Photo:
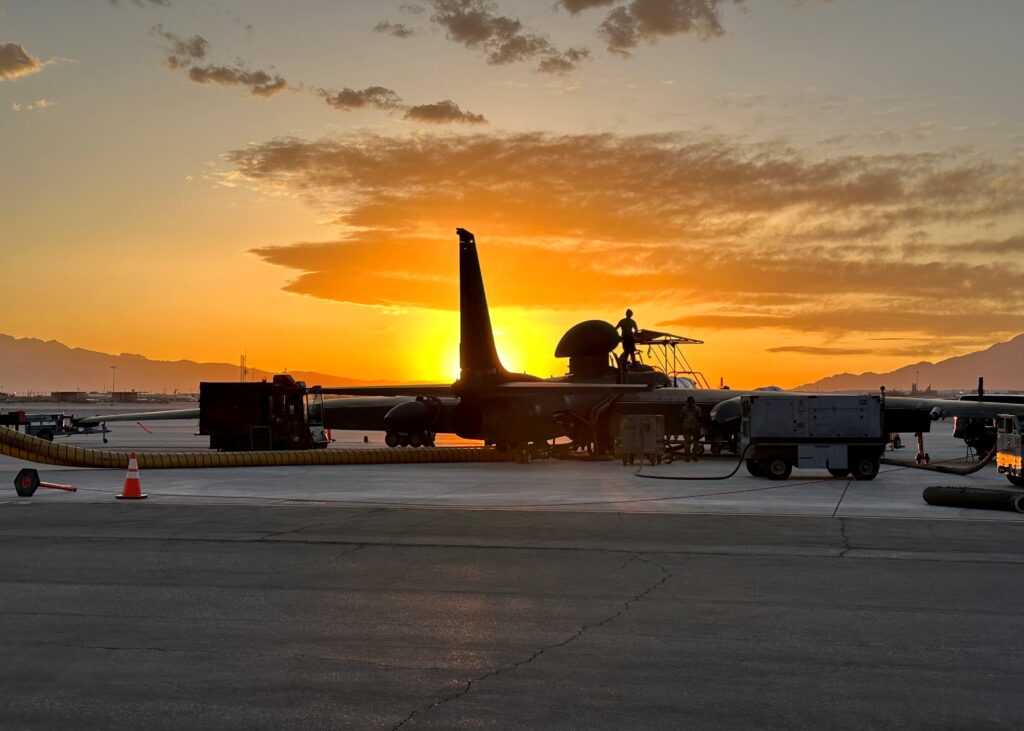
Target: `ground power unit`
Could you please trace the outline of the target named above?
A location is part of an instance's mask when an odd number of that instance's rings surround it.
[[[842,477],[851,475],[858,480],[871,480],[877,475],[886,440],[883,425],[883,400],[877,395],[766,395],[742,396],[741,449],[746,449],[746,467],[752,475],[782,480],[788,478],[793,468],[828,470],[833,476]]]

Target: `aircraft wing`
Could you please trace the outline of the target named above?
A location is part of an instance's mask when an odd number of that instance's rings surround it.
[[[313,394],[320,393],[326,395],[359,396],[405,396],[409,397],[424,396],[452,396],[452,384],[424,384],[422,385],[366,386],[358,387],[330,387],[326,388],[316,387],[309,389],[309,393]]]
[[[522,382],[511,382],[485,388],[482,392],[487,395],[568,395],[597,394],[614,394],[633,393],[649,391],[650,387],[644,384],[573,383],[542,381],[526,381]]]
[[[93,426],[108,422],[134,422],[141,421],[198,419],[200,415],[199,407],[190,409],[183,409],[145,412],[121,413],[102,415],[95,415],[73,418],[75,425],[80,426]]]
[[[885,402],[888,409],[928,412],[933,420],[951,417],[966,417],[989,418],[1002,414],[1012,414],[1024,419],[1024,404],[1016,403],[1005,403],[994,400],[990,401],[964,401],[958,400],[887,396]]]

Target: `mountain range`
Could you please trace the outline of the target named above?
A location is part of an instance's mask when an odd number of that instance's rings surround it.
[[[936,390],[976,390],[979,377],[985,377],[985,388],[990,391],[1011,390],[1024,390],[1024,334],[1020,334],[1008,341],[995,344],[986,349],[942,360],[935,363],[924,361],[908,365],[886,373],[867,372],[859,374],[843,373],[827,377],[812,383],[801,386],[795,390],[828,391],[873,391],[884,385],[888,389],[908,390],[915,382],[921,389],[929,385]]]
[[[64,391],[109,391],[113,366],[117,366],[115,379],[117,391],[198,393],[200,381],[239,381],[239,365],[223,363],[199,363],[187,360],[170,361],[152,360],[140,355],[126,353],[115,355],[78,348],[71,348],[57,341],[0,335],[0,392],[14,393]],[[357,385],[367,382],[352,378],[314,372],[293,371],[291,376],[310,385],[334,386]],[[272,372],[252,368],[248,376],[255,380],[273,377]]]
[[[105,391],[110,389],[111,366],[116,366],[116,384],[119,391],[195,393],[200,381],[239,381],[239,365],[224,363],[199,363],[188,360],[169,361],[153,360],[134,354],[115,355],[67,346],[57,341],[0,335],[0,392]],[[884,385],[888,389],[907,390],[915,381],[922,388],[928,385],[937,390],[974,390],[979,376],[984,376],[987,390],[1024,390],[1024,333],[1006,342],[996,344],[986,349],[936,362],[921,361],[889,372],[840,373],[800,386],[796,390],[825,391],[873,391]],[[311,385],[336,386],[366,384],[364,380],[315,372],[295,371],[290,375]],[[250,379],[272,378],[271,371],[250,369]]]

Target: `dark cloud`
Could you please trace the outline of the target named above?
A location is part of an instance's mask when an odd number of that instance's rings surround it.
[[[402,108],[402,100],[393,90],[378,86],[371,86],[361,90],[357,90],[346,87],[337,92],[318,88],[317,93],[324,98],[327,104],[336,109],[347,111],[369,107],[381,109],[393,109]]]
[[[651,310],[689,312],[667,323],[692,330],[770,328],[799,332],[972,335],[983,329],[989,336],[1024,330],[1023,259],[1008,254],[995,260],[988,252],[952,256],[946,247],[905,257],[898,243],[920,232],[933,238],[950,230],[1013,225],[1024,211],[1024,173],[1013,164],[974,160],[955,153],[810,157],[781,144],[743,144],[690,134],[479,135],[353,136],[317,141],[279,139],[230,153],[238,176],[253,183],[298,191],[330,212],[347,236],[331,243],[263,248],[258,255],[301,273],[288,289],[313,296],[374,305],[398,304],[434,308],[455,307],[455,265],[450,254],[451,228],[463,224],[478,233],[496,303],[531,307],[596,308],[613,301],[646,302]],[[869,224],[881,216],[887,221],[881,233]],[[1011,253],[1016,240],[1003,242]]]
[[[210,47],[207,40],[198,34],[185,38],[164,29],[161,23],[151,29],[151,34],[163,39],[168,45],[169,55],[166,62],[170,69],[186,69],[187,78],[196,83],[205,84],[234,85],[248,87],[249,93],[255,96],[268,98],[288,88],[287,81],[279,75],[260,70],[252,70],[235,65],[198,65],[197,62],[207,59]]]
[[[196,61],[204,59],[209,49],[208,41],[200,35],[194,35],[188,38],[184,38],[165,30],[162,24],[158,24],[150,29],[150,34],[161,38],[167,43],[170,54],[166,63],[173,69],[186,66]]]
[[[410,120],[435,124],[457,123],[470,124],[484,124],[488,123],[483,115],[477,114],[462,110],[459,106],[450,100],[444,100],[437,103],[413,106],[406,111],[405,118]]]
[[[35,73],[41,70],[45,64],[27,52],[21,44],[15,43],[1,43],[0,48],[0,79],[9,80]]]
[[[249,92],[253,95],[267,98],[271,97],[287,88],[287,81],[279,75],[273,75],[261,70],[249,70],[231,66],[210,66],[193,66],[188,69],[188,78],[195,83],[206,84],[213,83],[223,85],[237,85],[249,87]]]
[[[375,25],[373,30],[378,33],[384,33],[399,38],[407,38],[416,34],[416,30],[409,27],[403,23],[397,23],[389,21],[381,21]]]
[[[615,4],[616,0],[558,0],[557,5],[563,7],[571,13],[575,15],[589,8],[604,7]]]
[[[774,353],[794,353],[808,355],[835,356],[866,355],[873,354],[877,351],[865,349],[838,347],[796,346],[782,346],[780,347],[767,348],[767,352]]]
[[[499,14],[495,3],[490,0],[429,0],[432,10],[431,21],[444,29],[448,38],[469,48],[482,51],[488,63],[498,65],[527,61],[537,61],[537,71],[549,73],[562,73],[572,70],[589,55],[587,49],[575,47],[562,51],[546,35],[526,28],[519,19]]]
[[[625,57],[630,56],[630,50],[642,42],[653,43],[662,37],[691,34],[705,41],[725,34],[721,23],[720,6],[729,0],[632,0],[616,7],[609,13],[599,27],[599,33],[606,42],[609,51]],[[736,3],[741,3],[745,0],[730,0]]]

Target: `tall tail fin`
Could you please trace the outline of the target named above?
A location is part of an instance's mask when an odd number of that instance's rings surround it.
[[[483,281],[474,235],[463,228],[456,228],[459,238],[461,331],[460,336],[460,364],[462,380],[500,377],[505,376],[507,372],[501,363],[496,350]]]

